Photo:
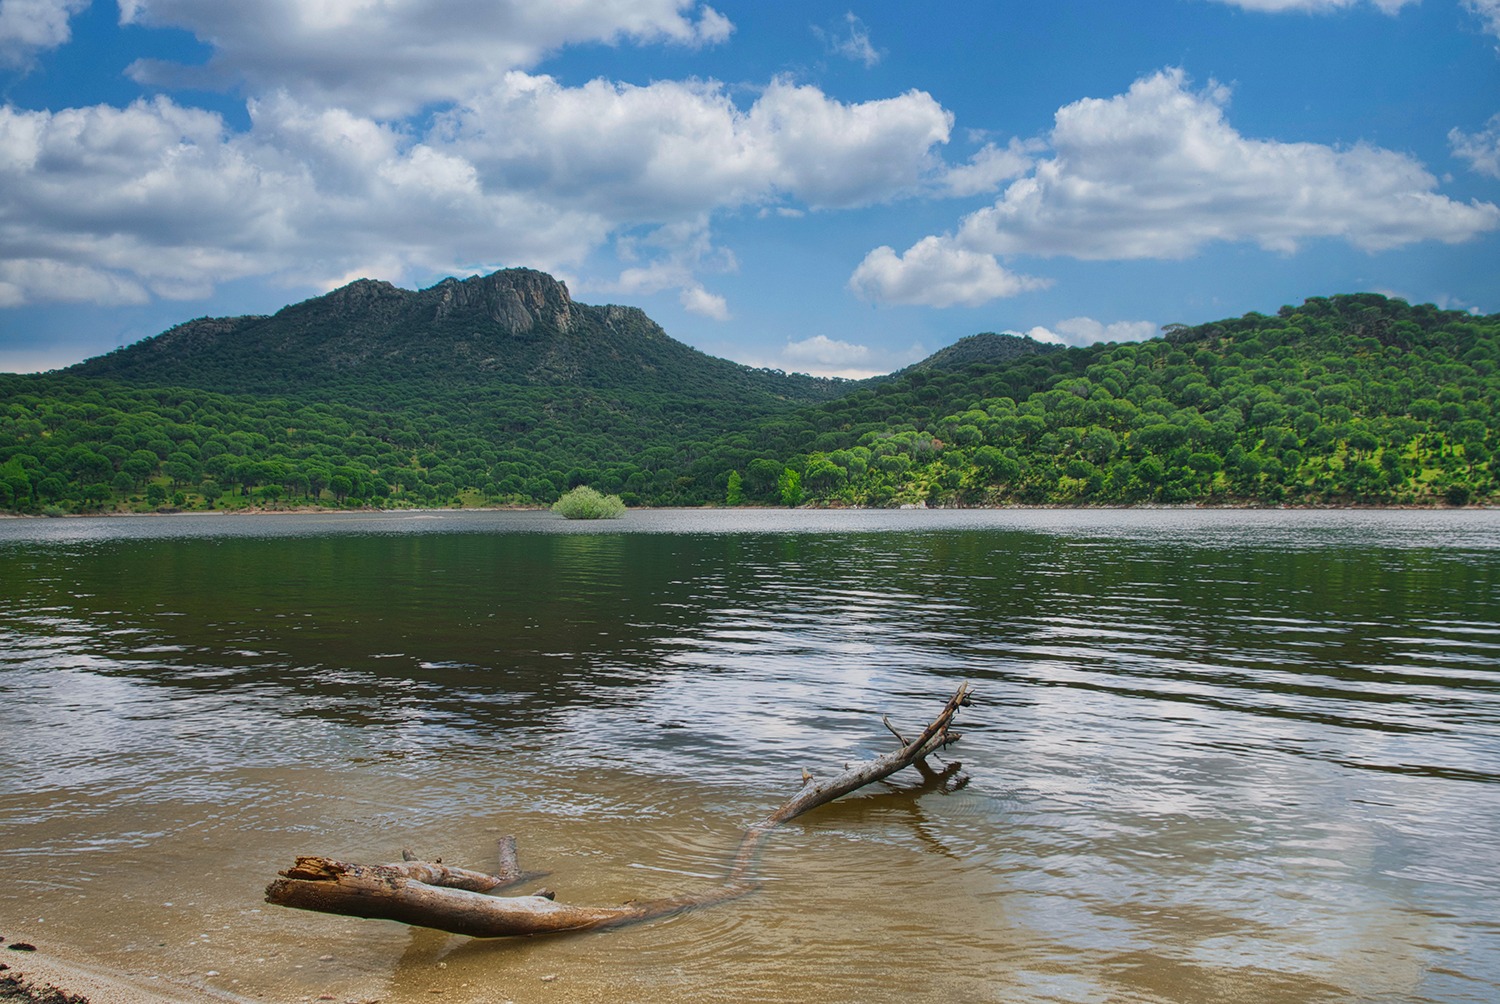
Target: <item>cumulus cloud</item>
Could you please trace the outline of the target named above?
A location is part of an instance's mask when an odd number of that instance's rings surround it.
[[[0,66],[25,66],[37,51],[57,47],[67,42],[71,38],[70,18],[88,6],[89,0],[0,0]]]
[[[1483,131],[1471,134],[1465,133],[1456,128],[1449,131],[1448,138],[1455,155],[1469,162],[1471,169],[1479,173],[1500,179],[1500,113],[1489,119]]]
[[[813,27],[813,32],[825,45],[831,53],[863,64],[867,69],[879,63],[884,53],[873,46],[868,28],[860,18],[850,12],[845,15],[844,32],[828,31],[818,27]]]
[[[475,270],[515,261],[553,270],[576,266],[614,237],[630,234],[639,262],[620,277],[618,289],[696,288],[698,270],[731,270],[733,255],[712,246],[708,228],[714,212],[794,200],[812,208],[866,205],[920,188],[937,163],[931,148],[947,139],[952,117],[925,93],[848,105],[812,87],[775,80],[744,110],[718,84],[662,82],[642,87],[596,82],[572,88],[515,70],[482,95],[445,114],[423,135],[346,109],[310,104],[282,91],[249,101],[250,130],[232,132],[218,115],[159,98],[120,109],[103,106],[54,112],[0,109],[0,259],[46,261],[98,271],[162,297],[201,293],[214,281],[252,275],[283,275],[319,285],[358,273],[400,281],[404,274]],[[32,269],[6,281],[9,299],[54,299],[59,284],[36,280],[45,270]],[[693,292],[689,302],[710,317],[728,310]],[[116,303],[124,286],[94,285]]]
[[[227,3],[222,0],[120,0],[121,23],[184,28],[214,48],[207,67],[193,68],[143,59],[129,71],[138,82],[175,87],[198,77],[205,86],[246,85],[253,92],[286,91],[304,102],[342,107],[378,117],[399,117],[426,106],[458,101],[512,69],[528,67],[564,45],[583,43],[661,42],[695,47],[724,41],[734,29],[730,21],[711,7],[686,0],[571,0],[565,3],[534,3],[527,0],[341,0],[258,0],[254,3]]]
[[[727,302],[723,296],[711,293],[701,286],[694,285],[683,288],[678,299],[685,310],[717,321],[726,321],[730,319],[730,313]]]
[[[1410,156],[1362,143],[1346,150],[1310,143],[1284,143],[1246,138],[1226,122],[1227,89],[1217,86],[1190,91],[1181,70],[1167,70],[1136,81],[1125,94],[1106,99],[1084,99],[1059,109],[1049,141],[1056,156],[1039,162],[1033,174],[1011,184],[996,203],[965,218],[955,239],[961,248],[993,254],[1067,255],[1084,259],[1184,258],[1213,242],[1250,242],[1272,251],[1291,252],[1312,238],[1337,238],[1371,252],[1427,240],[1457,243],[1500,227],[1500,209],[1491,203],[1454,201],[1435,192],[1437,180]]]
[[[869,360],[871,350],[866,346],[829,338],[825,335],[818,335],[801,341],[788,341],[783,352],[785,359],[798,363],[813,363],[823,367],[848,367]]]
[[[141,288],[166,297],[203,295],[214,282],[252,275],[289,276],[315,285],[382,262],[394,270],[455,271],[459,262],[525,261],[554,266],[576,260],[609,233],[609,222],[585,211],[538,201],[519,191],[484,191],[467,163],[427,144],[410,142],[389,128],[337,111],[308,109],[285,98],[254,103],[249,133],[230,133],[218,116],[160,98],[119,109],[102,106],[51,113],[0,108],[0,214],[8,223],[0,235],[0,258],[13,264],[2,280],[12,302],[69,299],[131,303]]]
[[[873,249],[850,277],[849,287],[868,300],[934,306],[973,305],[1045,286],[1045,280],[1014,274],[1001,265],[997,256],[1027,255],[1109,260],[1186,258],[1210,244],[1247,242],[1288,254],[1310,240],[1333,238],[1373,253],[1431,239],[1456,244],[1500,227],[1500,207],[1481,201],[1457,202],[1436,192],[1437,179],[1410,156],[1361,143],[1345,150],[1311,143],[1285,143],[1244,137],[1226,121],[1228,90],[1216,85],[1193,91],[1180,70],[1166,70],[1137,80],[1124,95],[1077,101],[1058,110],[1048,141],[1053,156],[1035,161],[1023,176],[1009,184],[996,202],[965,217],[954,233],[923,238],[900,256],[889,246]],[[1015,143],[1006,152],[990,146],[968,166],[948,172],[950,192],[977,187],[990,157],[997,174],[1020,169],[1037,148]],[[1484,165],[1486,138],[1457,135],[1454,149]]]
[[[930,353],[920,342],[903,349],[881,349],[832,338],[825,335],[817,335],[801,340],[788,340],[783,347],[772,356],[756,355],[747,356],[733,351],[728,355],[746,365],[771,368],[820,376],[862,379],[896,370],[926,357]]]
[[[1131,342],[1149,339],[1157,334],[1158,326],[1150,321],[1122,321],[1105,324],[1091,318],[1079,316],[1056,322],[1051,329],[1043,326],[1035,326],[1022,334],[1042,343],[1075,346],[1086,346],[1101,342]]]
[[[1048,280],[1012,273],[1000,265],[994,256],[956,246],[950,238],[926,237],[899,256],[889,245],[872,250],[855,270],[848,283],[851,290],[864,299],[880,303],[942,307],[979,305],[992,300],[1046,287]]]
[[[43,259],[13,259],[0,262],[0,307],[21,305],[39,290],[46,299],[61,302],[87,302],[112,306],[141,304],[149,301],[151,295],[138,283],[103,270]]]
[[[777,78],[751,97],[711,80],[661,81],[641,86],[598,80],[572,87],[524,68],[570,43],[659,43],[699,47],[728,39],[734,25],[712,7],[692,0],[580,0],[543,5],[516,0],[269,0],[249,5],[207,0],[119,0],[121,23],[186,29],[212,48],[206,67],[137,62],[129,72],[142,83],[244,88],[251,128],[231,130],[218,115],[160,100],[50,112],[0,108],[0,260],[14,262],[0,290],[7,303],[73,297],[88,289],[97,302],[205,294],[216,281],[256,275],[323,285],[357,274],[401,281],[405,275],[478,270],[512,262],[568,271],[614,240],[626,267],[611,287],[622,291],[678,289],[687,308],[712,317],[728,317],[727,303],[704,288],[698,274],[733,269],[733,255],[708,239],[713,214],[744,209],[783,214],[871,205],[931,189],[944,166],[934,150],[949,139],[953,117],[924,91],[863,102],[838,102],[816,87]],[[59,44],[68,38],[68,21],[88,0],[0,0],[0,55]],[[869,36],[857,19],[846,20],[849,43]],[[421,129],[407,115],[438,109]]]
[[[948,169],[942,176],[939,183],[946,194],[961,197],[997,191],[1003,183],[1025,174],[1033,167],[1035,155],[1045,147],[1038,142],[1012,139],[1006,148],[1001,148],[992,143],[987,144],[972,156],[968,162]]]
[[[701,212],[706,207],[745,205],[784,195],[818,208],[871,205],[918,186],[938,163],[931,150],[948,139],[953,119],[930,95],[916,90],[893,98],[850,104],[831,99],[818,88],[777,79],[764,89],[748,110],[740,110],[719,83],[708,81],[662,81],[640,86],[598,80],[570,88],[550,77],[516,72],[439,120],[442,140],[474,163],[487,184],[531,187],[544,182],[549,193],[634,219],[650,220]]]
[[[1274,13],[1294,12],[1307,13],[1323,13],[1362,5],[1366,0],[1214,0],[1220,3],[1235,6],[1252,11]],[[1371,5],[1388,14],[1394,14],[1406,5],[1419,3],[1421,0],[1367,0]],[[1477,0],[1477,2],[1489,2],[1489,0]]]

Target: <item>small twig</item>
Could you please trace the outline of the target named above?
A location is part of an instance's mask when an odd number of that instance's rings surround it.
[[[897,740],[903,748],[908,745],[908,741],[896,728],[891,722],[888,716],[882,715],[882,722],[887,729]]]

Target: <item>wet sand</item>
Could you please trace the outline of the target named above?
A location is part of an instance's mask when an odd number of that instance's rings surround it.
[[[238,1004],[248,1004],[249,998],[226,993],[207,986],[178,981],[150,972],[112,970],[43,939],[36,940],[7,928],[3,947],[21,944],[34,946],[34,951],[0,951],[0,963],[9,967],[0,973],[0,1000],[37,1002],[47,1004],[189,1004],[206,1000]]]

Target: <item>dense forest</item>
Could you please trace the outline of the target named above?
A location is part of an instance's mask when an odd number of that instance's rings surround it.
[[[300,304],[272,317],[197,322],[77,367],[48,374],[0,376],[0,509],[32,514],[184,508],[536,505],[583,483],[636,505],[1367,504],[1458,505],[1498,501],[1500,315],[1475,316],[1368,294],[1337,296],[1197,326],[1171,325],[1154,341],[1052,350],[1013,336],[976,336],[892,376],[861,382],[818,381],[716,361],[668,339],[638,311],[563,303],[565,324],[543,309],[521,318],[492,295],[477,314],[441,310],[446,283],[417,295],[372,284],[318,299],[333,315]],[[376,300],[390,321],[349,323],[349,296]],[[416,323],[431,314],[443,322],[435,332]]]

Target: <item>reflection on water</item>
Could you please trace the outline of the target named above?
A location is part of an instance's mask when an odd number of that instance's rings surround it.
[[[500,999],[1162,1001],[1491,1001],[1500,994],[1494,903],[1500,887],[1500,517],[1490,513],[1157,512],[631,512],[622,522],[580,525],[533,513],[0,521],[0,859],[19,880],[0,890],[0,922],[75,943],[119,965],[175,973],[271,999]],[[383,861],[403,846],[482,867],[499,833],[519,833],[524,860],[571,902],[617,903],[712,883],[744,826],[792,793],[804,768],[820,774],[890,747],[879,715],[915,728],[963,678],[980,689],[957,750],[969,783],[950,791],[885,785],[801,818],[766,844],[761,893],[730,905],[607,935],[484,944],[395,926],[260,908],[260,887],[298,852]]]

